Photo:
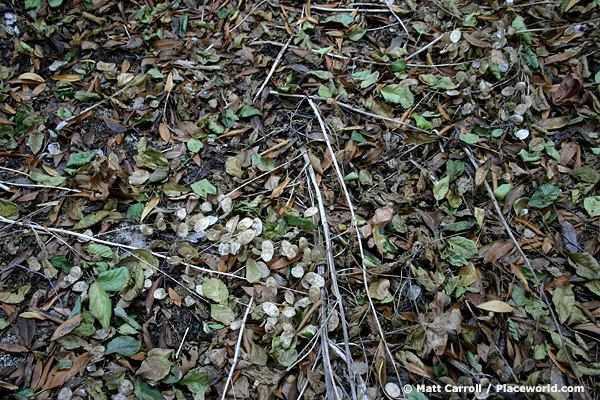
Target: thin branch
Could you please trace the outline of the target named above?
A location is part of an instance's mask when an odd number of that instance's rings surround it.
[[[344,338],[346,355],[346,360],[352,396],[353,400],[357,400],[355,377],[352,368],[352,359],[349,344],[349,338],[341,295],[337,281],[337,274],[331,246],[331,237],[324,205],[319,186],[316,179],[316,174],[310,162],[308,155],[304,152],[304,158],[315,192],[317,199],[319,211],[321,215],[321,221],[325,237],[327,257],[327,262],[331,277],[333,291],[337,301]],[[328,347],[326,343],[327,337],[326,332],[322,336],[322,348],[325,353],[328,353]],[[323,132],[325,136],[328,134]]]
[[[80,233],[57,228],[48,228],[40,225],[14,221],[0,216],[0,222],[11,225],[15,225],[31,229],[35,229],[40,231],[57,233],[75,237],[87,241],[92,241],[96,243],[112,246],[128,250],[138,250],[137,247],[112,242],[100,239],[84,234]],[[189,263],[181,262],[181,264],[186,266],[206,273],[220,275],[240,279],[245,279],[244,277],[229,273],[211,270],[209,269],[200,267]],[[163,259],[168,259],[168,256],[148,250],[149,253],[158,258]]]
[[[224,400],[233,376],[239,355],[240,352],[241,342],[244,334],[245,324],[253,303],[253,297],[250,297],[250,300],[247,306],[241,325],[236,345],[234,357],[224,388],[222,393],[221,400]]]
[[[253,99],[253,103],[255,103],[268,83],[281,59],[293,39],[292,35],[281,49],[276,58],[268,74],[263,83],[255,95]]]
[[[394,368],[395,372],[399,380],[399,375],[393,355],[390,350],[377,315],[377,313],[372,298],[368,289],[368,278],[366,274],[367,269],[364,263],[365,257],[361,236],[358,227],[357,219],[354,210],[354,206],[348,191],[332,146],[328,137],[327,130],[319,110],[311,98],[306,98],[312,108],[318,120],[329,151],[331,155],[332,163],[338,179],[344,193],[351,216],[351,224],[355,232],[358,246],[360,251],[361,261],[361,268],[366,295],[368,299],[370,308],[376,323],[377,331],[384,345],[387,354]],[[345,336],[346,346],[348,346],[348,340]]]
[[[442,40],[443,36],[444,35],[441,35],[437,37],[437,38],[430,42],[428,44],[417,51],[413,53],[406,57],[406,60],[408,60],[423,52],[441,40]]]
[[[0,184],[4,184],[5,185],[18,187],[35,188],[56,189],[58,190],[67,191],[78,193],[82,192],[81,190],[73,189],[57,186],[46,185],[32,184],[24,184],[8,182],[4,181],[0,181]]]
[[[294,98],[314,100],[323,101],[332,101],[336,105],[349,110],[372,118],[386,121],[398,124],[419,132],[430,134],[432,133],[424,130],[405,122],[398,119],[390,118],[371,113],[354,107],[350,105],[333,100],[318,96],[312,96],[292,94],[282,93],[275,91],[270,91],[270,94],[274,95]]]

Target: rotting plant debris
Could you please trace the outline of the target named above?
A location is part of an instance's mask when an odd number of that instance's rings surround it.
[[[599,398],[600,281],[599,232],[600,1],[592,0],[529,2],[402,1],[375,2],[197,1],[26,0],[0,3],[0,394],[18,399],[361,399],[463,399],[473,395],[458,388],[475,388],[478,398],[547,398],[520,392],[521,385],[546,390],[554,400]],[[580,393],[551,393],[550,388],[584,388]]]

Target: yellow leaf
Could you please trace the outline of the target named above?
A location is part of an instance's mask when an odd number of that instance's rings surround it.
[[[502,301],[497,300],[493,300],[478,305],[477,307],[480,309],[493,312],[502,313],[506,313],[511,312],[515,309],[514,308],[508,304]]]
[[[152,199],[151,199],[144,208],[144,209],[141,215],[140,221],[141,223],[144,219],[152,210],[158,203],[160,198],[156,197]]]
[[[167,78],[167,81],[165,86],[165,90],[166,92],[170,92],[172,90],[173,86],[173,77],[172,72],[170,72]]]
[[[82,79],[79,75],[73,74],[59,74],[61,75],[56,75],[52,76],[52,79],[60,81],[75,82],[82,80]]]
[[[45,80],[40,75],[33,73],[23,73],[25,74],[21,74],[18,78],[20,80],[24,80],[31,81],[39,83],[45,83]]]
[[[47,318],[43,315],[39,313],[35,312],[24,312],[19,315],[19,317],[25,318],[32,319],[46,320]]]
[[[160,123],[159,126],[159,132],[161,137],[163,141],[167,142],[169,141],[171,136],[167,125],[163,123]]]

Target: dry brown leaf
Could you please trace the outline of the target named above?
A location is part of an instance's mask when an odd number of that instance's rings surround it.
[[[163,123],[160,123],[159,126],[159,133],[163,141],[168,142],[170,142],[169,141],[171,137],[170,131],[167,125]]]
[[[50,389],[58,387],[62,385],[74,377],[78,374],[82,374],[85,370],[89,362],[93,359],[93,355],[87,352],[75,358],[73,362],[71,369],[58,371],[58,365],[55,366],[49,373],[45,382],[41,388]]]
[[[72,331],[78,326],[79,326],[83,318],[83,314],[78,314],[68,319],[59,326],[54,332],[50,340],[53,341],[58,339],[68,334]]]
[[[177,307],[181,307],[182,301],[181,296],[173,289],[169,287],[168,290],[169,296],[174,303]]]
[[[287,178],[273,190],[270,196],[270,199],[274,199],[280,196],[283,192],[283,191],[290,181],[291,180],[289,177],[285,177]]]
[[[465,38],[467,42],[474,46],[483,48],[491,46],[489,42],[479,39],[473,36],[466,32],[464,32],[463,35]]]
[[[582,74],[582,64],[577,64],[576,66],[572,66],[570,72],[565,76],[558,89],[551,97],[555,105],[574,106],[578,106],[584,103],[589,96],[588,92],[584,89],[584,80]]]
[[[163,89],[167,92],[170,92],[173,88],[174,85],[173,80],[173,76],[172,72],[170,72],[167,77],[167,80],[165,85],[165,89]]]
[[[26,73],[19,75],[18,80],[24,81],[29,81],[23,83],[31,83],[29,82],[38,83],[45,83],[45,82],[44,78],[37,74],[29,72],[30,73]]]
[[[499,300],[493,300],[477,305],[477,308],[488,311],[499,313],[506,313],[511,312],[515,309],[507,303]]]
[[[142,222],[145,218],[156,206],[159,202],[159,197],[155,197],[148,202],[144,208],[142,213],[141,215],[140,222]]]

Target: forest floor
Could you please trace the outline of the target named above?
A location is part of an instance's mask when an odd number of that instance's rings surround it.
[[[0,2],[0,394],[16,399],[359,399],[596,399],[600,397],[600,185],[600,52],[600,0],[532,1],[317,2],[212,0],[27,0]]]

